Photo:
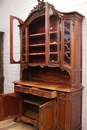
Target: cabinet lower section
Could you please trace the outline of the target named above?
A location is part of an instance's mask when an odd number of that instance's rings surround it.
[[[80,88],[80,90],[73,92],[65,92],[57,91],[57,96],[54,98],[49,99],[47,98],[42,97],[29,94],[23,94],[23,112],[21,117],[19,118],[24,122],[33,124],[36,128],[36,129],[43,130],[80,130],[81,128],[81,123],[82,99],[82,91]]]
[[[81,130],[81,123],[82,103],[82,89],[77,90],[72,92],[56,91],[56,97],[52,98],[48,98],[44,97],[44,93],[43,95],[38,95],[38,97],[36,92],[36,96],[32,94],[30,89],[32,88],[31,86],[27,94],[26,92],[26,88],[28,91],[28,87],[26,85],[25,89],[21,85],[19,90],[18,88],[17,90],[17,85],[16,84],[16,89],[15,93],[5,94],[1,94],[0,97],[0,104],[3,104],[1,105],[0,106],[0,120],[4,120],[9,118],[18,117],[24,122],[29,123],[35,126],[36,129],[43,130]],[[46,90],[46,93],[48,92],[49,94],[49,90]],[[21,86],[22,87],[23,91],[21,92]],[[41,89],[44,91],[45,93],[45,90]],[[53,93],[53,91],[50,91],[51,92]],[[19,85],[18,87],[19,88]]]
[[[22,121],[33,124],[37,129],[44,130],[50,130],[50,129],[54,130],[58,127],[56,127],[57,125],[56,110],[56,99],[49,99],[41,97],[36,96],[29,94],[31,95],[25,94],[23,94],[23,110],[22,117],[19,118],[23,120]]]

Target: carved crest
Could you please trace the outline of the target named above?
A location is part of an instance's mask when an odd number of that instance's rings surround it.
[[[38,1],[38,5],[36,5],[33,9],[32,11],[31,9],[31,13],[35,12],[36,11],[38,13],[44,12],[44,4],[45,6],[44,0],[40,1],[42,0],[36,0]]]

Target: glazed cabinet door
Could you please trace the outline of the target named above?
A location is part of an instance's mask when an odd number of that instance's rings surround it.
[[[48,30],[50,30],[46,33],[49,34],[48,38],[46,40],[47,43],[46,43],[48,47],[46,48],[48,48],[48,52],[47,52],[49,59],[48,58],[49,64],[51,64],[53,66],[58,66],[60,62],[60,19],[53,6],[51,5],[49,5],[48,8],[49,9],[48,12],[49,16],[48,14],[49,18],[49,21],[48,19],[49,22],[46,22]]]
[[[62,32],[61,37],[61,53],[62,51],[61,56],[61,62],[63,67],[67,67],[70,68],[71,64],[71,22],[73,22],[69,19],[64,19],[63,18],[62,23],[61,27],[62,26],[61,34]]]
[[[56,99],[52,100],[40,106],[39,111],[39,129],[42,130],[56,130],[57,128],[57,122],[56,109],[56,100],[54,100]]]
[[[17,24],[23,25],[23,22],[20,18],[10,15],[10,62],[11,64],[14,63],[16,64],[21,63],[21,59],[18,60],[20,61],[16,61],[14,58],[14,45],[18,44],[16,42],[18,41],[14,41],[14,32],[16,32],[16,37],[18,37],[17,34],[18,32],[17,27],[15,30],[14,26],[17,21],[19,23]],[[23,29],[22,34],[23,37],[22,40],[23,42],[24,40],[23,45],[25,44],[25,39],[24,41],[25,37],[25,32]],[[16,40],[18,40],[17,38]],[[15,20],[15,21],[14,22],[14,20]],[[20,46],[20,45],[19,44],[19,46]],[[16,48],[17,48],[17,47],[16,46]],[[21,51],[21,48],[20,49]],[[23,51],[23,50],[22,49],[22,51]],[[19,54],[19,51],[18,52]]]
[[[19,117],[17,116],[21,115],[21,103],[19,99],[19,95],[18,95],[14,93],[10,93],[8,94],[0,94],[0,121],[3,120],[14,117]]]

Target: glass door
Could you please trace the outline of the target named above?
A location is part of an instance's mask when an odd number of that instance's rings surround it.
[[[71,63],[71,59],[70,61],[71,57],[71,48],[70,50],[71,46],[71,43],[70,34],[71,36],[70,31],[70,25],[71,21],[68,19],[64,20],[63,21],[63,25],[62,34],[63,34],[61,38],[61,45],[62,57],[61,62],[62,60],[62,65],[64,66],[68,66],[69,67]]]
[[[57,13],[51,4],[49,11],[49,20],[50,20],[49,24],[50,22],[49,27],[49,63],[53,65],[58,65],[59,64],[59,60],[60,56],[59,58],[60,44],[59,42],[60,38],[59,40],[60,34],[59,30],[60,18],[59,18]]]
[[[27,63],[28,59],[27,58],[27,42],[28,44],[27,37],[27,32],[28,28],[26,27],[22,28],[21,29],[21,63]]]

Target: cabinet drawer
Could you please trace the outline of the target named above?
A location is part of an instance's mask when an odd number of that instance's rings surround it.
[[[15,86],[15,91],[26,93],[28,93],[29,95],[30,91],[30,88],[18,85]]]
[[[63,99],[71,97],[70,96],[70,94],[65,92],[58,92],[57,95],[58,93],[58,98],[62,98]]]
[[[39,89],[35,88],[31,88],[31,94],[34,95],[47,98],[53,98],[57,96],[57,95],[56,91],[48,90]]]

